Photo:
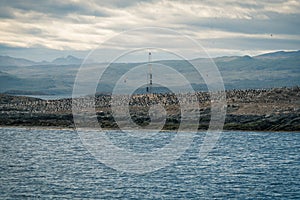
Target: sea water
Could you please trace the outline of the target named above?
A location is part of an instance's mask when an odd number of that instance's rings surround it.
[[[72,130],[60,130],[25,128],[0,128],[0,199],[22,199],[27,198],[31,199],[38,198],[47,199],[51,198],[74,199],[220,199],[227,199],[231,198],[238,199],[300,199],[300,133],[292,132],[223,132],[214,149],[204,158],[199,158],[198,154],[205,132],[198,133],[187,151],[178,159],[170,165],[155,171],[143,174],[135,174],[118,171],[105,165],[93,157],[83,144],[77,132]],[[120,145],[121,148],[129,148],[133,151],[151,151],[151,147],[156,148],[161,148],[171,140],[176,132],[165,132],[149,140],[142,140],[137,142],[114,131],[107,132],[115,145]]]

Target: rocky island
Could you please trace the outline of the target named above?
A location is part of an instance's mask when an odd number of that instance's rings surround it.
[[[287,88],[261,89],[234,90],[226,91],[227,111],[224,127],[225,130],[281,131],[300,131],[300,87],[296,86]],[[0,126],[38,126],[47,127],[74,128],[74,124],[72,110],[72,99],[70,98],[55,100],[44,100],[36,98],[20,96],[15,96],[4,94],[0,94]],[[163,129],[168,130],[176,130],[180,123],[180,111],[178,101],[174,94],[151,94],[151,98],[148,94],[136,94],[131,97],[129,106],[131,119],[137,124],[141,126],[146,126],[151,120],[148,114],[150,103],[161,103],[164,107],[166,111],[166,122]],[[100,127],[108,129],[117,129],[118,127],[112,115],[111,104],[111,95],[97,95],[94,97],[97,117]],[[200,111],[199,130],[204,130],[208,128],[210,117],[210,96],[208,92],[199,92],[190,95],[196,95],[199,103]]]

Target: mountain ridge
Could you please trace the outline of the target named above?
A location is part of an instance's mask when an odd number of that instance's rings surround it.
[[[56,65],[69,65],[80,64],[84,61],[82,60],[84,59],[76,57],[72,55],[65,56],[56,58],[49,62],[50,61],[43,61],[39,62],[33,61],[29,59],[15,57],[9,56],[0,55],[0,66],[20,66],[41,65],[51,64]],[[248,55],[232,56],[225,56],[213,57],[210,59],[217,60],[231,60],[243,57],[244,58],[272,58],[277,57],[286,58],[296,56],[300,56],[300,50],[296,50],[294,51],[276,51],[257,55],[253,56]],[[209,58],[205,58],[199,57],[191,60],[207,59]],[[169,60],[158,60],[154,62],[158,62],[169,61]]]
[[[215,58],[213,59],[221,74],[226,89],[253,89],[292,86],[300,85],[300,51],[286,52],[282,51],[278,51],[253,57],[247,56],[228,56]],[[60,59],[55,59],[49,64],[42,63],[37,62],[32,65],[27,66],[24,64],[29,64],[27,61],[19,66],[8,66],[0,60],[0,83],[1,81],[0,93],[8,91],[28,91],[29,93],[39,91],[50,94],[71,94],[73,89],[74,81],[79,68],[81,64],[76,64],[80,59],[73,56],[67,56]],[[115,82],[120,79],[122,75],[135,67],[147,63],[112,63],[106,71],[97,88],[97,92],[104,93],[110,93],[114,87]],[[182,60],[164,60],[153,62],[153,67],[164,65],[169,66],[188,78],[189,82],[195,90],[206,90],[206,85],[201,76],[193,71],[194,69],[190,62]],[[170,84],[176,85],[181,91],[184,87],[178,80],[173,80],[173,75],[161,68],[152,75],[155,77],[155,73],[165,74]],[[129,79],[124,87],[135,82],[142,82],[146,83],[146,72],[139,72],[130,79]],[[105,67],[107,64],[88,64],[85,69],[88,74],[95,74],[95,67]],[[192,63],[197,63],[200,65],[205,65],[209,59],[201,58],[192,61]],[[90,77],[86,76],[84,81],[89,83]],[[61,64],[53,64],[54,61]]]

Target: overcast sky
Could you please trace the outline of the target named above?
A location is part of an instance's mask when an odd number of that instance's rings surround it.
[[[26,58],[34,60],[51,60],[55,58],[71,54],[83,58],[91,50],[107,39],[121,32],[141,27],[160,27],[169,28],[191,37],[202,45],[211,56],[234,55],[255,55],[267,52],[281,50],[300,50],[300,0],[248,1],[223,0],[219,1],[187,1],[183,0],[173,1],[160,0],[148,1],[103,0],[99,1],[85,0],[46,1],[26,0],[0,0],[0,54]],[[157,38],[157,42],[164,42],[168,36]],[[141,43],[148,38],[146,36],[135,41]],[[180,48],[180,46],[172,45],[170,41],[171,48]]]

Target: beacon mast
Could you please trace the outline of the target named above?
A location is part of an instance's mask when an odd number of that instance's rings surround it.
[[[152,57],[151,52],[149,52],[148,57],[148,71],[147,80],[150,81],[146,84],[148,84],[147,89],[147,93],[151,94],[152,92],[152,70],[151,57],[151,55]]]

